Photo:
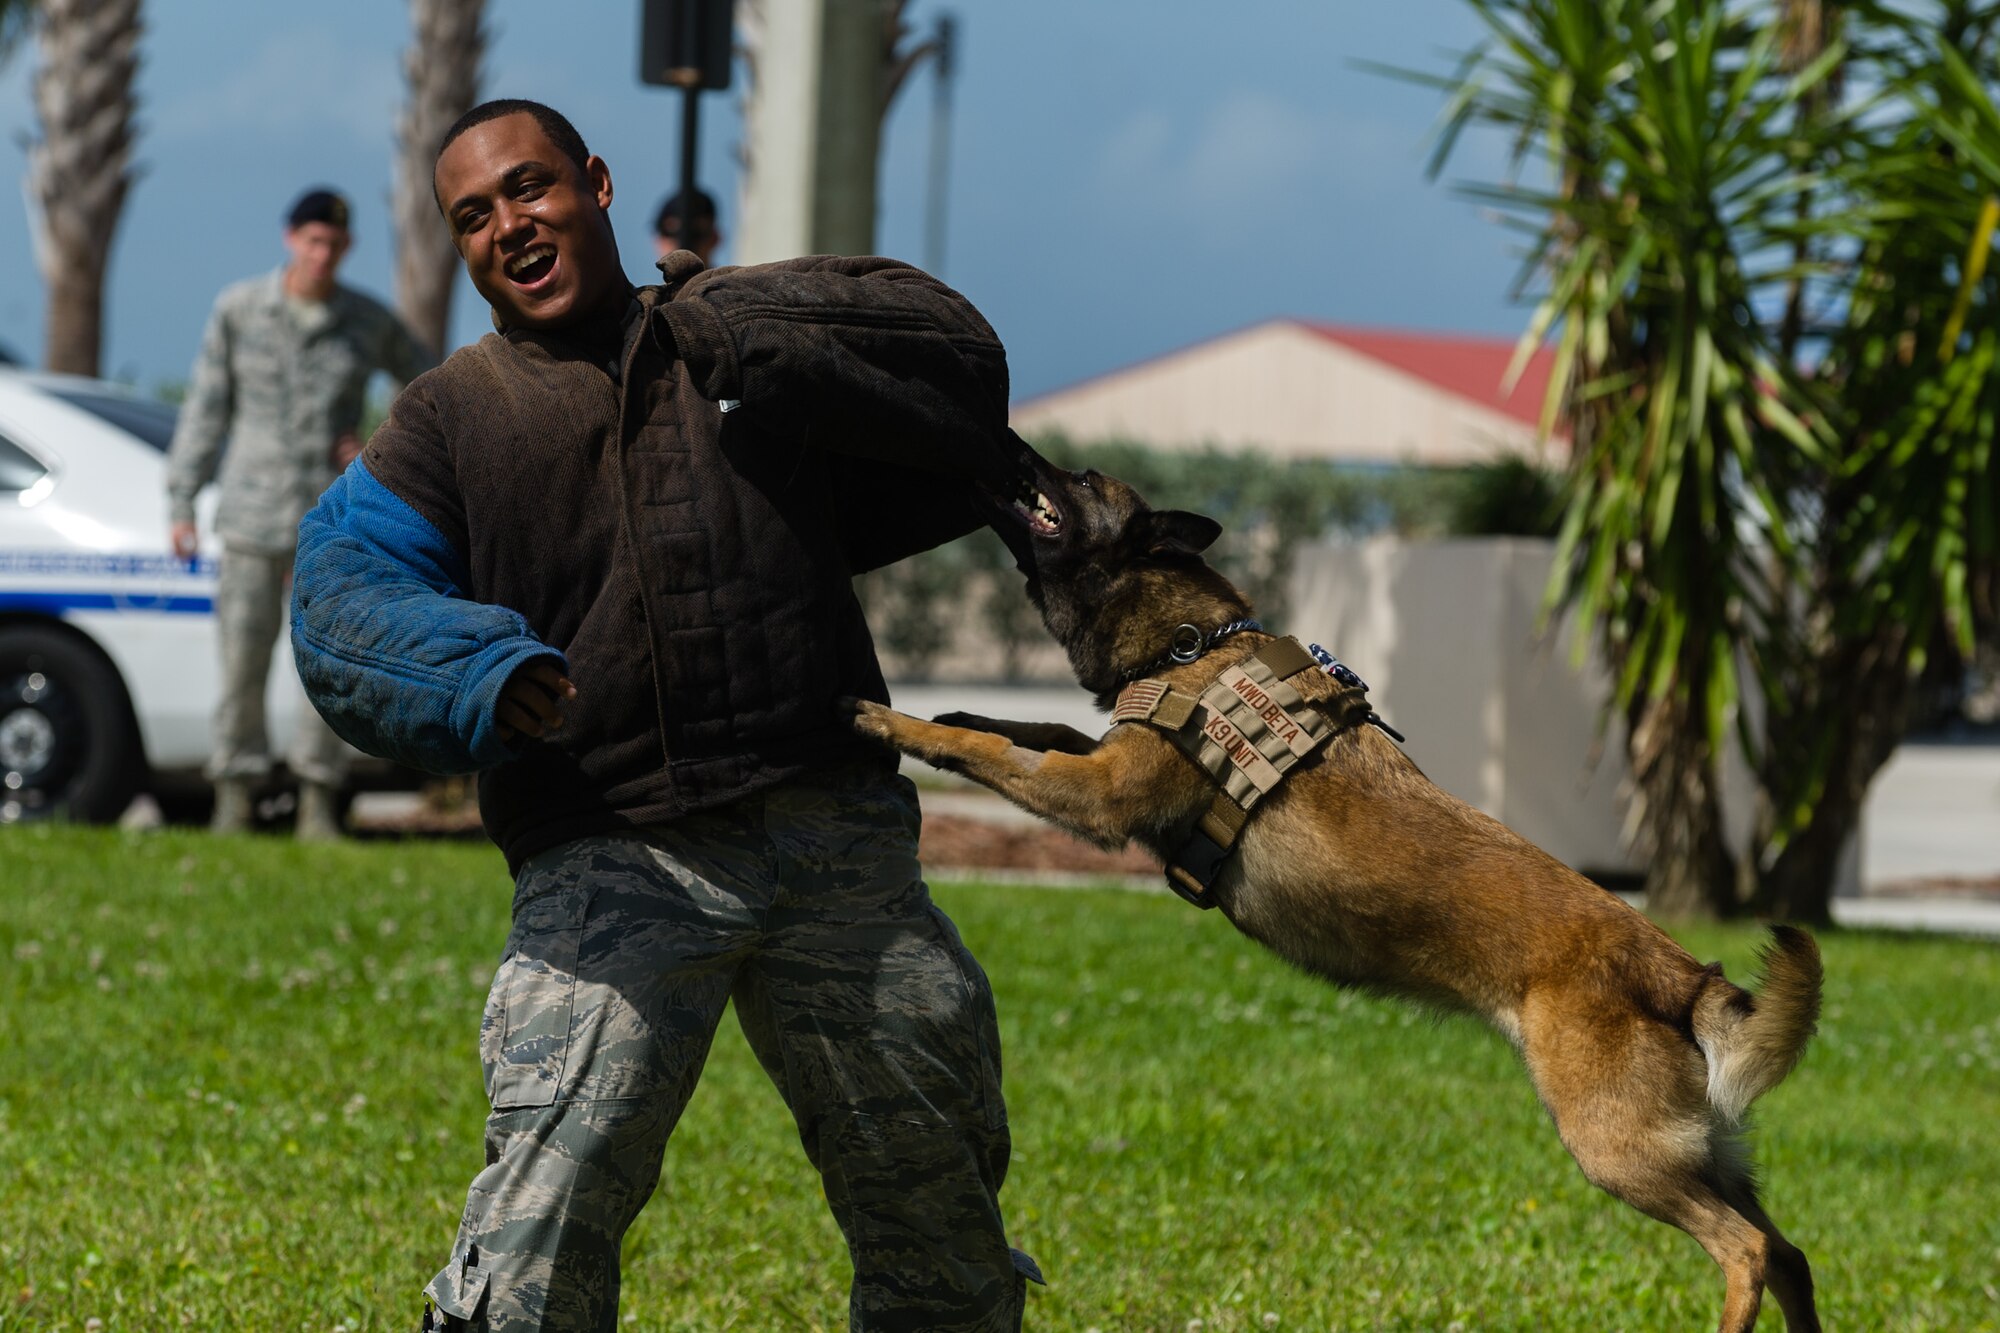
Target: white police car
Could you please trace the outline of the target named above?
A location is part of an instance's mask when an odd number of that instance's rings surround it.
[[[80,820],[115,820],[141,790],[167,797],[198,791],[221,681],[214,621],[215,551],[207,547],[194,562],[172,557],[168,529],[164,456],[177,416],[173,408],[113,383],[0,367],[0,823],[60,814]],[[267,703],[272,745],[280,752],[304,702],[282,637],[274,659]],[[200,514],[205,540],[213,505],[212,487]]]

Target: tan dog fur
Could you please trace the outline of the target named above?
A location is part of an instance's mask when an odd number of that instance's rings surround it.
[[[1649,1215],[1688,1231],[1726,1274],[1723,1333],[1749,1333],[1768,1284],[1792,1333],[1819,1329],[1808,1263],[1761,1210],[1740,1133],[1743,1109],[1790,1072],[1812,1032],[1819,1007],[1820,961],[1810,935],[1780,926],[1765,953],[1763,994],[1753,997],[1694,959],[1638,911],[1429,782],[1388,736],[1366,724],[1337,734],[1257,807],[1211,893],[1235,926],[1303,969],[1331,981],[1481,1016],[1516,1045],[1565,1146],[1591,1181]],[[1083,682],[1107,708],[1123,676],[1161,658],[1176,624],[1215,628],[1250,613],[1244,598],[1196,554],[1215,534],[1208,519],[1153,511],[1113,478],[1051,472],[1036,480],[1061,518],[1060,533],[1034,533],[1030,591]],[[1115,848],[1133,839],[1168,859],[1214,795],[1210,781],[1166,735],[1148,724],[1116,724],[1098,741],[1065,726],[948,715],[930,723],[857,701],[853,725],[902,752],[964,775],[1094,843]],[[1151,674],[1192,695],[1270,638],[1249,631],[1226,639],[1195,662]],[[1289,679],[1309,700],[1334,696],[1331,679],[1312,671]]]

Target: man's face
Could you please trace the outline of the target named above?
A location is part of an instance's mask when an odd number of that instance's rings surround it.
[[[523,113],[501,117],[469,129],[448,147],[436,165],[433,182],[455,245],[477,290],[510,326],[540,329],[558,328],[594,310],[621,276],[616,246],[605,212],[613,196],[608,167],[593,155],[582,172],[546,135],[531,115]]]
[[[291,257],[291,267],[308,286],[330,283],[350,244],[350,235],[345,228],[322,222],[313,222],[285,229],[285,245]]]
[[[705,265],[710,264],[722,238],[719,230],[712,227],[697,233],[691,248],[701,259]],[[656,234],[656,249],[659,256],[663,257],[667,254],[681,248],[676,231]],[[669,223],[677,229],[678,219],[668,219]]]

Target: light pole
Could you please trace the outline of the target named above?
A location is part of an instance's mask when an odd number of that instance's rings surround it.
[[[955,72],[957,21],[951,13],[938,16],[932,55],[933,60],[934,92],[929,171],[929,194],[926,213],[925,270],[941,277],[944,262],[945,216],[947,197],[952,83]]]
[[[734,0],[641,0],[640,79],[645,84],[681,88],[682,95],[680,178],[676,244],[691,249],[695,234],[696,165],[698,149],[699,99],[701,91],[728,89],[730,81]]]

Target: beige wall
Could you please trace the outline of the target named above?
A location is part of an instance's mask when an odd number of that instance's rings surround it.
[[[1494,817],[1567,864],[1587,873],[1629,874],[1643,869],[1626,846],[1627,778],[1622,725],[1612,719],[1600,735],[1598,725],[1611,680],[1594,651],[1580,668],[1571,666],[1574,636],[1565,625],[1546,636],[1537,632],[1543,596],[1553,564],[1554,543],[1529,538],[1473,538],[1415,542],[1382,536],[1357,543],[1321,543],[1301,549],[1294,567],[1288,633],[1322,644],[1367,680],[1376,709],[1408,737],[1405,750],[1437,785]],[[1722,767],[1723,805],[1727,835],[1739,852],[1749,844],[1753,783],[1739,751],[1732,747]],[[1835,877],[1837,894],[1858,894],[1861,860],[1858,834]]]
[[[1325,458],[1382,463],[1455,464],[1486,460],[1503,451],[1533,451],[1534,428],[1360,354],[1290,321],[1275,321],[1017,405],[1011,424],[1026,435],[1056,428],[1077,441],[1122,438],[1171,449],[1257,447],[1279,458]]]
[[[1604,762],[1593,762],[1597,750],[1596,721],[1606,685],[1599,671],[1571,669],[1567,635],[1547,644],[1535,634],[1541,592],[1551,567],[1552,547],[1544,541],[1502,538],[1410,543],[1395,539],[1313,546],[1302,551],[1294,573],[1290,632],[1325,645],[1366,680],[1378,711],[1407,736],[1406,751],[1439,786],[1493,816],[1574,868],[1626,874],[1635,868],[1622,843],[1622,748],[1615,730],[1606,739]]]

